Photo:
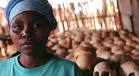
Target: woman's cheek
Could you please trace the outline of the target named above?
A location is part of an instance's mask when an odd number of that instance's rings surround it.
[[[16,46],[16,47],[18,50],[20,46],[19,41],[20,38],[15,34],[11,32],[10,35],[11,38],[13,42]]]

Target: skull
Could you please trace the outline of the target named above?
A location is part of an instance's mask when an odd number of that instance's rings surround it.
[[[135,62],[131,61],[128,61],[120,65],[121,69],[123,73],[122,74],[121,72],[122,76],[139,76],[139,67],[136,63],[135,65]]]
[[[116,72],[111,66],[108,62],[104,61],[101,62],[97,64],[96,65],[94,68],[93,76],[116,76]]]

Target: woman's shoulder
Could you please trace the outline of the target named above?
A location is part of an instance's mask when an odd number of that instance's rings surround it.
[[[55,56],[56,61],[55,62],[54,69],[56,70],[57,69],[63,71],[64,68],[64,72],[66,72],[68,76],[82,76],[83,74],[83,73],[76,64],[77,63],[71,62],[73,61],[66,60],[66,59]],[[57,67],[57,68],[56,69],[56,67]]]
[[[17,56],[4,60],[1,60],[0,63],[0,67],[4,67],[12,64],[17,57]]]
[[[17,58],[15,57],[10,58],[5,60],[0,61],[0,69],[1,67],[0,72],[0,76],[9,76],[10,71],[14,68],[11,67],[13,67],[15,59]]]
[[[75,63],[69,60],[56,56],[55,57],[56,61],[57,59],[57,64],[70,65],[75,65]]]

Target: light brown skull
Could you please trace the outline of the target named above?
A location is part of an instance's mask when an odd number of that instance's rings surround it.
[[[121,68],[123,73],[122,72],[122,76],[139,76],[139,66],[132,61],[128,61],[120,65]]]
[[[116,71],[112,68],[111,67],[109,63],[105,61],[98,63],[94,68],[93,76],[116,76]]]

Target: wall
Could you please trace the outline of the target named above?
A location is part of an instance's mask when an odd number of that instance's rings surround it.
[[[123,26],[124,29],[128,29],[129,31],[133,31],[131,25],[132,27],[132,23],[130,18],[132,15],[132,7],[130,1],[131,0],[118,0],[119,10],[120,8],[121,19]]]
[[[139,28],[138,30],[139,26],[139,20],[138,22],[139,18],[139,0],[118,0],[118,3],[121,15],[121,18],[123,26],[124,29],[128,29],[130,32],[134,31],[135,32],[139,32]]]
[[[139,0],[132,0],[133,2],[133,23],[135,32],[139,33]]]

